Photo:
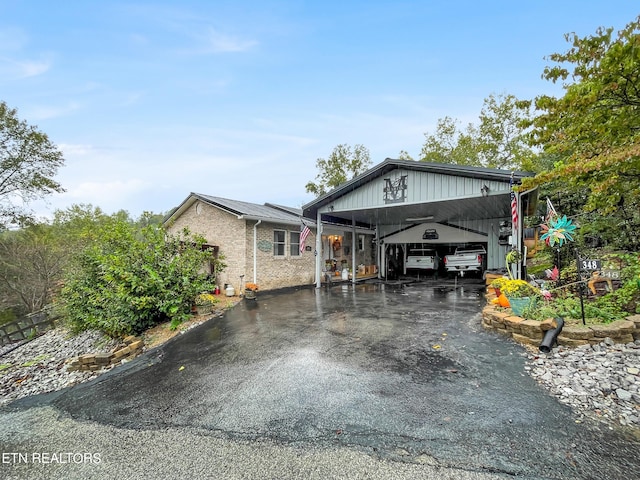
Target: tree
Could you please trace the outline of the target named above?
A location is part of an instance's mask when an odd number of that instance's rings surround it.
[[[481,166],[480,148],[477,142],[478,136],[477,130],[472,124],[468,124],[464,131],[458,128],[458,121],[447,116],[438,120],[435,134],[429,134],[425,133],[425,142],[422,148],[420,160],[425,162],[444,163],[463,165],[477,166]]]
[[[512,95],[490,95],[484,101],[477,126],[470,123],[463,129],[459,128],[458,121],[448,117],[438,120],[435,134],[425,134],[425,141],[421,154],[421,161],[506,169],[529,170],[535,167],[533,162],[534,152],[527,142],[525,123],[530,117],[529,106],[526,102],[521,102]]]
[[[29,216],[26,207],[30,201],[41,198],[52,193],[65,191],[53,178],[64,163],[63,155],[44,133],[22,121],[17,116],[17,111],[9,108],[5,102],[0,102],[0,227],[5,227],[9,223],[20,223]]]
[[[414,161],[414,160],[409,153],[404,150],[401,150],[398,157],[399,160],[408,161]]]
[[[522,181],[525,188],[564,179],[556,184],[560,191],[582,192],[585,196],[584,211],[599,216],[608,216],[611,221],[608,227],[620,232],[619,245],[635,249],[639,247],[640,208],[640,16],[613,36],[613,28],[599,28],[594,35],[581,38],[572,33],[565,36],[571,47],[568,51],[551,55],[549,59],[558,65],[545,67],[543,78],[553,82],[562,81],[565,94],[558,98],[545,95],[538,96],[531,102],[540,113],[529,122],[533,128],[530,135],[531,144],[542,148],[544,153],[556,159],[554,165],[533,178]]]
[[[55,229],[48,225],[31,225],[21,230],[15,231],[7,231],[0,234],[0,310],[7,309],[16,309],[20,312],[32,313],[40,310],[50,303],[52,296],[58,288],[63,269],[66,265],[67,259],[71,251],[61,238],[55,234]]]
[[[318,170],[316,177],[316,182],[309,181],[306,186],[306,191],[315,195],[318,197],[335,188],[368,169],[371,165],[369,150],[362,145],[356,145],[353,149],[349,146],[345,144],[340,144],[335,147],[328,159],[319,158],[316,162],[316,166]]]

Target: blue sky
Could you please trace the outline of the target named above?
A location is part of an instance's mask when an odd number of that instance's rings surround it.
[[[17,109],[19,117],[44,131],[64,153],[66,163],[57,176],[68,192],[50,197],[48,203],[35,205],[40,215],[78,203],[93,204],[110,213],[124,208],[136,217],[145,210],[164,213],[195,192],[258,203],[270,202],[299,207],[312,199],[303,186],[316,175],[316,159],[326,158],[337,144],[366,145],[374,165],[405,150],[417,159],[427,132],[433,132],[438,119],[448,115],[465,123],[475,122],[486,96],[507,93],[525,99],[541,94],[562,94],[559,86],[541,79],[546,55],[568,49],[564,33],[593,34],[598,26],[621,28],[640,14],[637,1],[603,0],[514,2],[510,1],[242,1],[78,1],[0,0],[0,100]]]

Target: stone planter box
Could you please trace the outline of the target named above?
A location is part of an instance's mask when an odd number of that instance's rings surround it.
[[[620,320],[604,325],[592,325],[587,327],[565,326],[557,338],[558,344],[564,346],[573,348],[583,345],[601,343],[606,337],[611,338],[614,342],[623,344],[632,342],[640,337],[640,315],[633,315],[624,320]],[[493,304],[489,304],[482,310],[482,325],[486,328],[502,334],[507,334],[519,343],[537,346],[541,343],[544,335],[544,323],[534,320],[526,320],[522,318],[497,309]]]

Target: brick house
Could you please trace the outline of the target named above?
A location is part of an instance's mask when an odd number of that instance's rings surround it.
[[[176,209],[165,218],[164,224],[169,233],[176,233],[186,227],[193,233],[201,234],[217,254],[223,255],[226,268],[215,277],[221,289],[226,284],[232,285],[236,292],[241,292],[245,282],[255,282],[262,291],[287,287],[313,284],[315,280],[315,225],[311,219],[303,222],[311,228],[311,234],[307,237],[304,250],[300,251],[300,235],[302,224],[302,210],[268,203],[262,205],[199,194],[191,193]]]
[[[193,233],[201,234],[217,254],[223,255],[226,269],[215,277],[221,289],[226,284],[231,284],[238,293],[247,281],[258,284],[261,290],[316,284],[316,251],[323,266],[320,277],[339,275],[343,268],[356,272],[359,279],[367,272],[371,276],[375,259],[374,232],[369,229],[325,222],[319,243],[316,239],[316,226],[313,220],[302,217],[302,210],[268,203],[262,205],[200,194],[191,193],[176,209],[165,218],[164,224],[169,233],[176,233],[186,227]],[[300,249],[300,234],[303,223],[311,229],[301,253]]]

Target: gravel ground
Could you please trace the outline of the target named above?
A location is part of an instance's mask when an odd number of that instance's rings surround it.
[[[68,372],[66,363],[68,359],[87,353],[98,353],[109,352],[119,343],[95,331],[84,332],[78,335],[71,335],[63,329],[58,328],[49,331],[35,339],[20,346],[0,356],[0,405],[22,397],[59,390],[95,378],[105,371],[99,372]]]
[[[528,364],[525,368],[532,377],[547,389],[563,403],[569,405],[576,413],[610,423],[615,423],[640,429],[640,340],[626,344],[615,344],[608,338],[596,345],[587,345],[572,349],[561,347],[555,349],[549,354],[529,354]]]

